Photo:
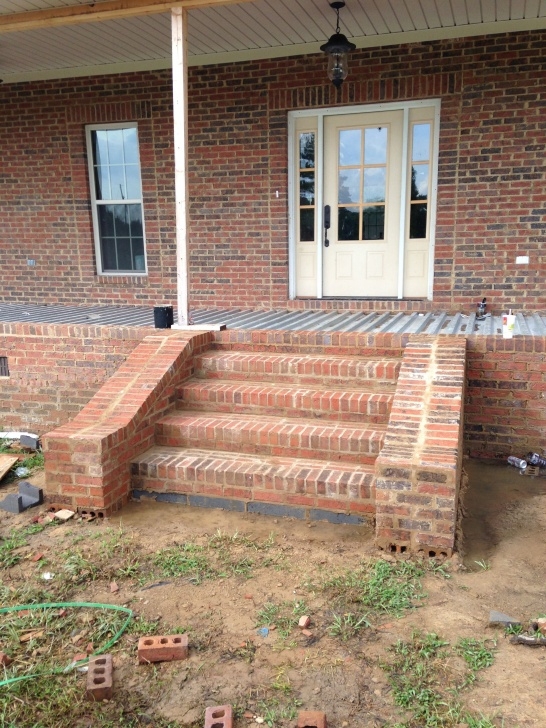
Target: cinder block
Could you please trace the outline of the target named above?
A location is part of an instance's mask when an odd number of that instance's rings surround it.
[[[210,707],[205,710],[205,723],[204,728],[232,728],[233,722],[232,706],[228,705],[222,706]]]
[[[188,637],[185,633],[180,635],[162,636],[149,636],[140,638],[138,645],[138,658],[139,664],[145,664],[155,662],[182,660],[187,659],[188,655]]]
[[[8,512],[17,514],[22,512],[30,507],[43,504],[43,490],[33,485],[26,481],[19,482],[19,494],[8,494],[0,504],[0,508]]]
[[[112,655],[108,654],[96,656],[90,659],[88,668],[86,693],[89,700],[99,701],[112,699],[113,690],[113,664]]]
[[[327,728],[326,713],[319,711],[300,711],[298,714],[298,719],[297,728]]]
[[[12,660],[9,655],[1,651],[0,652],[0,666],[6,667],[10,665],[12,662]]]

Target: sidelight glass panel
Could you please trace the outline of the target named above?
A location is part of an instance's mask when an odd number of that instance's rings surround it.
[[[300,205],[305,206],[314,205],[315,201],[315,172],[300,172]]]
[[[385,202],[386,188],[386,167],[371,167],[364,170],[364,202]]]
[[[362,236],[363,240],[380,240],[384,239],[385,227],[385,208],[383,205],[377,206],[364,207],[363,216],[363,232]]]
[[[430,158],[430,145],[431,125],[427,123],[425,124],[416,124],[413,126],[412,147],[412,161],[416,162],[423,161],[428,161]]]
[[[302,208],[300,211],[300,241],[314,241],[315,237],[314,231],[315,223],[315,213],[314,208]]]
[[[386,127],[381,127],[377,128],[365,128],[364,161],[364,165],[386,164],[387,160],[387,150],[388,132]]]
[[[410,205],[410,239],[423,239],[427,237],[427,203],[418,203]]]
[[[360,169],[346,169],[339,172],[338,193],[338,202],[343,204],[352,203],[359,203],[361,200],[361,173]]]
[[[352,166],[361,164],[361,155],[362,133],[360,129],[339,130],[339,162],[340,166]]]
[[[340,207],[338,210],[338,239],[343,241],[354,240],[359,240],[359,207]]]
[[[300,169],[313,168],[315,167],[315,134],[312,132],[306,132],[301,134],[300,135]]]
[[[411,200],[426,200],[428,197],[429,164],[412,165],[411,194]]]

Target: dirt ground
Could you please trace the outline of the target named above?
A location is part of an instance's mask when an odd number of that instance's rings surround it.
[[[135,637],[128,637],[113,650],[115,695],[136,692],[145,700],[152,678],[160,683],[139,719],[150,726],[160,717],[182,726],[202,725],[204,706],[230,704],[237,707],[236,726],[258,727],[261,707],[272,695],[296,701],[301,709],[326,711],[329,728],[377,728],[403,721],[381,663],[396,640],[409,638],[413,630],[436,633],[452,644],[462,637],[497,640],[494,664],[479,673],[477,682],[463,693],[464,704],[476,714],[488,716],[498,728],[546,727],[546,647],[513,646],[501,630],[488,627],[489,610],[496,609],[526,622],[546,613],[546,477],[526,477],[507,465],[466,462],[469,486],[465,499],[464,555],[445,566],[451,569],[449,580],[429,572],[423,581],[427,596],[420,606],[399,619],[381,620],[345,642],[328,634],[332,616],[327,596],[314,586],[331,575],[355,567],[364,560],[377,557],[371,528],[332,525],[192,508],[146,501],[128,504],[120,516],[101,523],[70,521],[35,534],[23,555],[30,557],[38,551],[53,555],[73,546],[75,534],[83,543],[110,529],[121,530],[143,556],[186,541],[206,545],[215,534],[239,535],[256,544],[271,543],[267,558],[245,575],[232,574],[227,578],[205,580],[197,585],[179,577],[161,577],[152,569],[136,578],[118,579],[119,591],[112,594],[109,581],[101,578],[80,585],[70,599],[130,606],[143,620],[157,620],[159,634],[169,634],[176,626],[189,629],[191,654],[187,661],[137,667],[134,652]],[[269,602],[290,602],[304,600],[312,620],[307,637],[297,627],[288,640],[281,640],[276,628],[263,635],[258,632],[258,612]],[[25,559],[2,574],[3,582],[10,585],[37,578],[44,565]],[[0,511],[0,538],[17,526],[30,523],[33,509],[17,516]],[[0,496],[15,489],[10,485],[0,487]],[[295,726],[295,720],[269,724]],[[76,725],[96,725],[83,719]],[[41,473],[31,479],[39,485]]]

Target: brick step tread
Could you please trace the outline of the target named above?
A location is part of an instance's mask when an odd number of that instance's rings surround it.
[[[341,390],[289,384],[266,383],[231,380],[227,381],[195,379],[187,382],[178,389],[178,409],[195,408],[202,410],[216,409],[221,412],[249,412],[258,410],[262,413],[304,418],[318,418],[361,421],[364,417],[369,422],[386,422],[392,406],[393,392],[371,391],[345,388]]]
[[[156,443],[160,445],[194,447],[199,446],[214,449],[293,457],[318,458],[328,453],[335,454],[336,458],[357,462],[373,461],[379,453],[383,443],[386,425],[351,422],[347,423],[325,420],[223,413],[205,413],[197,411],[177,410],[158,421],[156,428]]]
[[[285,380],[320,384],[325,380],[333,380],[345,385],[351,380],[369,380],[396,383],[400,366],[400,358],[332,356],[328,355],[274,354],[259,352],[219,351],[211,350],[196,357],[194,363],[196,376],[211,378],[226,377],[248,378],[273,377]]]
[[[201,448],[182,448],[155,446],[133,460],[131,467],[133,487],[166,492],[188,491],[199,493],[213,493],[226,497],[253,498],[256,493],[273,490],[287,494],[303,494],[307,496],[354,499],[369,501],[374,479],[374,465],[360,465],[336,461],[299,458],[267,457],[223,451],[211,451]]]

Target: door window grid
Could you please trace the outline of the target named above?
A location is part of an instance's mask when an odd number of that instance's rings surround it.
[[[387,174],[388,130],[386,126],[339,130],[338,177],[338,239],[346,241],[384,240]]]

